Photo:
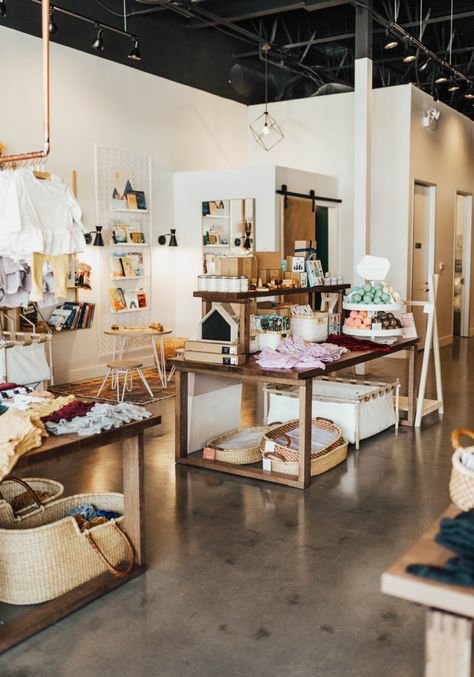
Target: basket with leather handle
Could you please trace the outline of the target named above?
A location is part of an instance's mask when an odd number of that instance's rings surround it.
[[[346,460],[348,451],[348,443],[344,440],[341,429],[333,421],[320,417],[312,418],[312,442],[317,448],[311,449],[311,475],[314,476],[327,471]],[[289,435],[298,433],[300,424],[299,420],[293,420],[272,429],[262,438],[260,449],[263,458],[271,460],[271,468],[273,472],[279,472],[294,475],[298,475],[299,449],[293,448],[294,442]],[[315,439],[321,431],[326,434],[326,444],[319,443],[315,445]]]
[[[451,439],[452,445],[455,451],[452,457],[452,467],[449,488],[451,498],[457,507],[464,511],[474,508],[474,470],[467,467],[463,462],[463,458],[467,455],[472,457],[472,467],[474,468],[474,446],[462,448],[460,438],[463,436],[474,439],[474,432],[468,429],[461,428],[453,431],[451,435]]]
[[[10,505],[4,501],[0,503],[0,602],[12,604],[34,604],[53,599],[106,572],[118,577],[126,577],[132,570],[135,563],[135,556],[132,544],[123,529],[124,496],[117,493],[81,494],[56,500],[24,516],[19,520],[15,516]],[[75,517],[66,513],[73,508],[77,508],[86,503],[91,503],[98,509],[119,513],[120,517],[81,531]]]
[[[21,519],[27,514],[40,509],[45,505],[61,497],[64,492],[64,486],[57,481],[44,478],[20,478],[12,475],[8,475],[0,481],[0,506],[2,501],[7,502],[12,508],[14,515],[17,519]]]

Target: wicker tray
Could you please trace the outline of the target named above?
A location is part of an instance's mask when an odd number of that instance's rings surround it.
[[[243,430],[238,429],[222,435],[215,437],[208,441],[207,447],[216,450],[215,460],[240,465],[256,463],[261,461],[260,444],[263,436],[276,426],[261,426],[259,427],[254,427]]]
[[[452,459],[452,467],[449,488],[451,498],[457,507],[464,511],[468,511],[474,507],[474,472],[462,464],[462,452],[474,454],[474,447],[462,448],[460,442],[460,436],[467,436],[474,440],[474,432],[467,429],[458,429],[453,431],[451,437],[452,445],[455,450]]]
[[[348,451],[348,444],[344,439],[340,428],[331,421],[317,417],[312,420],[312,442],[311,459],[311,477],[327,471],[346,460]],[[264,435],[260,447],[260,451],[263,458],[270,459],[272,471],[287,474],[298,475],[299,455],[299,450],[294,447],[295,438],[299,430],[299,420],[294,420],[282,425],[277,426]]]
[[[13,512],[17,518],[27,514],[38,506],[38,504],[46,505],[54,500],[58,499],[64,494],[64,486],[60,483],[54,480],[43,478],[25,478],[21,479],[9,474],[0,483],[0,501],[4,500],[12,506]],[[25,496],[25,494],[30,494],[30,500],[24,501],[25,507],[17,507],[16,503],[21,495]]]

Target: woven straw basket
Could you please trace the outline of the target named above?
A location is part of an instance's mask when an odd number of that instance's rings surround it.
[[[293,420],[285,424],[275,427],[265,435],[261,442],[260,449],[262,457],[271,460],[271,471],[287,474],[298,475],[299,457],[299,449],[291,449],[291,440],[287,434],[299,428],[299,420]],[[311,453],[311,477],[324,473],[346,460],[348,451],[348,443],[344,440],[341,429],[331,421],[317,416],[312,421],[313,428],[334,433],[335,438],[330,444]],[[272,450],[266,450],[266,442],[272,442]],[[277,440],[286,443],[281,445]]]
[[[10,504],[19,496],[25,493],[29,494],[31,498],[30,505],[15,511],[15,515],[21,516],[26,514],[37,507],[47,504],[61,497],[64,492],[64,486],[57,481],[43,478],[27,478],[21,479],[13,475],[9,475],[0,481],[0,501],[3,500]],[[46,498],[44,494],[50,494]],[[38,497],[39,493],[43,498]]]
[[[457,507],[464,511],[474,508],[474,471],[464,466],[461,459],[463,453],[471,453],[474,457],[474,447],[462,448],[460,444],[460,436],[467,436],[474,440],[474,432],[467,429],[457,429],[452,432],[451,437],[452,445],[455,450],[452,459],[452,468],[449,489],[451,498]]]
[[[207,443],[207,447],[215,450],[215,460],[240,465],[256,463],[261,461],[260,445],[262,437],[272,429],[272,426],[262,426],[260,427],[254,427],[243,430],[238,429],[223,435],[218,436],[212,439]],[[250,446],[240,446],[245,444]]]
[[[98,509],[114,511],[124,515],[124,499],[122,494],[114,493],[99,494],[82,494],[56,500],[23,516],[14,516],[10,505],[4,501],[0,503],[0,602],[12,604],[34,604],[53,599],[108,571],[119,577],[126,576],[133,568],[135,559],[132,545],[120,526],[124,516],[81,532],[74,516],[65,516],[68,510],[86,503],[93,503]],[[125,570],[116,567],[124,561],[129,561]]]

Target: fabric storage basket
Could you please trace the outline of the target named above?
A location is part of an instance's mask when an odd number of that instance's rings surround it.
[[[133,568],[135,560],[132,544],[120,526],[123,520],[124,504],[123,494],[113,493],[81,494],[56,500],[24,516],[14,516],[10,505],[4,501],[0,503],[0,602],[12,604],[34,604],[53,599],[108,571],[119,577],[126,576]],[[81,532],[74,516],[66,516],[67,511],[85,504],[90,502],[99,509],[119,512],[121,517]],[[118,564],[128,561],[126,569],[118,569]]]
[[[209,440],[207,447],[215,450],[215,460],[240,465],[261,462],[260,444],[263,436],[272,429],[269,425],[268,426],[254,427],[242,430],[236,430]]]
[[[452,444],[455,451],[452,458],[452,466],[449,489],[451,498],[457,507],[464,511],[474,508],[474,470],[467,467],[463,462],[464,455],[472,456],[472,467],[474,467],[474,446],[462,448],[460,444],[460,436],[467,436],[474,440],[474,432],[467,429],[457,429],[452,432],[451,437]]]
[[[37,508],[61,497],[64,492],[64,486],[57,481],[44,478],[18,478],[15,476],[9,475],[0,481],[0,502],[5,501],[12,507],[12,511],[15,516],[21,516]],[[25,496],[25,500],[21,499]]]
[[[317,416],[312,421],[311,459],[311,476],[320,475],[346,460],[348,451],[348,444],[343,438],[341,429],[331,421]],[[271,460],[271,471],[287,474],[298,475],[299,457],[298,441],[299,429],[299,420],[294,420],[282,425],[276,426],[263,437],[260,447],[262,458]]]
[[[328,313],[319,312],[315,312],[312,316],[290,317],[290,326],[292,336],[297,336],[311,342],[324,342],[328,337],[328,326],[329,318]]]
[[[399,417],[399,391],[400,387],[398,379],[391,383],[360,381],[350,379],[321,377],[313,381],[313,390],[312,415],[326,417],[334,421],[341,429],[345,439],[359,447],[360,440],[374,435],[392,426],[398,427]],[[274,421],[286,421],[296,418],[299,414],[298,391],[294,386],[275,386],[265,386],[265,403],[266,419],[270,424]]]

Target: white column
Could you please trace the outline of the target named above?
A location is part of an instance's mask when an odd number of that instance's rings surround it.
[[[356,265],[364,255],[370,253],[370,227],[371,219],[370,215],[371,201],[371,150],[372,128],[372,60],[368,58],[355,59],[354,116],[354,241],[353,260],[354,274],[353,278],[354,284],[361,281],[355,269]]]

